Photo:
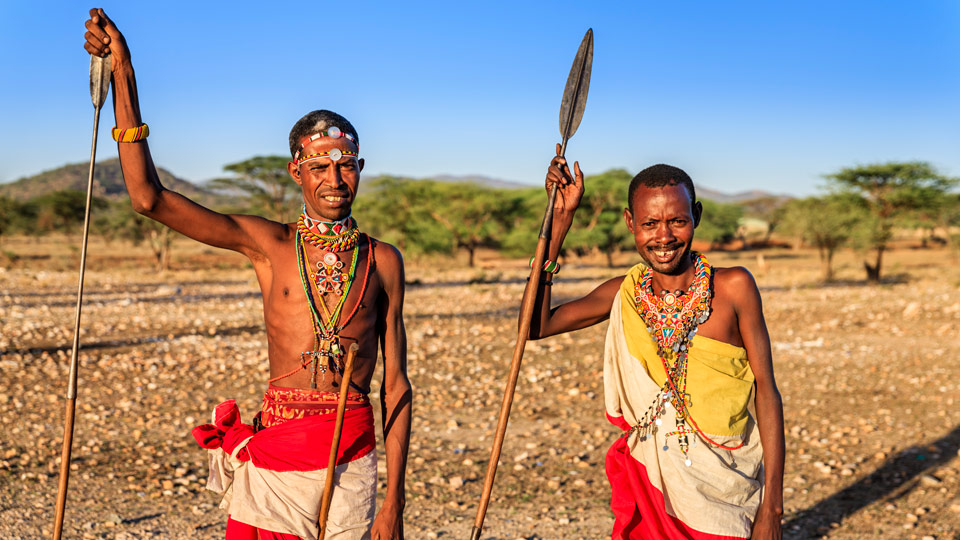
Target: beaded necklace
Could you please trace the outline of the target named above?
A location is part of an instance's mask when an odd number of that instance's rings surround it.
[[[318,371],[324,376],[330,364],[339,373],[344,350],[340,342],[340,333],[349,323],[357,312],[363,299],[370,275],[371,262],[373,258],[372,241],[367,235],[368,245],[367,262],[359,296],[353,308],[341,322],[342,309],[356,276],[356,271],[359,254],[359,245],[355,241],[350,271],[346,275],[342,292],[335,308],[331,310],[321,301],[326,320],[319,314],[307,275],[316,276],[310,273],[304,237],[298,227],[295,243],[297,255],[298,271],[308,303],[314,335],[314,351],[300,353],[301,364],[292,371],[270,379],[270,383],[287,377],[311,365],[311,389],[317,388],[316,376]],[[314,279],[318,290],[318,295],[322,295],[319,279]],[[353,230],[357,230],[355,220]]]
[[[690,348],[698,326],[709,318],[710,310],[712,268],[703,255],[697,252],[690,253],[694,268],[694,279],[687,291],[667,291],[661,296],[654,293],[652,283],[652,271],[646,268],[635,286],[635,301],[638,314],[644,322],[651,337],[655,344],[666,375],[666,380],[652,403],[639,422],[622,436],[638,431],[642,442],[662,424],[662,416],[666,407],[674,407],[676,414],[676,430],[665,434],[665,439],[676,434],[686,467],[692,465],[687,452],[691,445],[689,435],[698,434],[711,445],[730,450],[742,447],[743,442],[735,446],[727,446],[717,443],[704,434],[689,413],[690,397],[686,390],[687,361]],[[693,437],[691,446],[696,446],[697,440]],[[670,447],[665,443],[663,450],[667,451]],[[687,427],[686,423],[690,424],[694,429]]]

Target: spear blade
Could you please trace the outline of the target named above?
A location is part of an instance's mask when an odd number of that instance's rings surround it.
[[[559,117],[559,124],[564,150],[567,140],[574,135],[578,128],[582,119],[586,104],[591,74],[593,53],[593,33],[591,27],[585,34],[574,60],[567,80],[562,99]],[[561,150],[561,155],[565,154]]]
[[[92,102],[95,108],[99,109],[103,106],[108,92],[112,68],[109,54],[103,57],[99,57],[95,55],[91,55],[90,71],[90,90]]]

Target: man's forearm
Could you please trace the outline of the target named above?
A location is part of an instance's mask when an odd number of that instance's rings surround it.
[[[764,475],[764,495],[761,505],[770,506],[779,513],[783,511],[782,506],[783,476],[785,456],[785,447],[782,400],[778,391],[774,388],[765,385],[758,386],[756,399],[757,411],[757,419],[763,451]]]
[[[114,109],[117,127],[124,128],[132,128],[138,126],[142,123],[138,98],[138,93],[134,70],[130,61],[122,61],[113,73]]]
[[[409,446],[412,404],[412,389],[408,385],[403,389],[398,389],[399,395],[392,395],[382,390],[381,395],[384,441],[387,465],[387,491],[385,495],[384,507],[389,507],[398,512],[402,512],[405,505],[405,476],[406,464]]]
[[[541,281],[536,285],[539,287],[535,301],[529,337],[531,339],[539,339],[542,335],[542,329],[546,327],[550,317],[551,299],[551,288]],[[553,222],[546,255],[546,260],[557,261],[564,239],[572,224],[574,214],[555,210]],[[523,323],[518,317],[518,326]],[[525,287],[531,287],[530,282]]]
[[[562,245],[568,232],[572,225],[574,216],[573,212],[563,212],[555,211],[554,220],[551,231],[551,236],[549,243],[547,257],[550,260],[556,261],[562,249]]]
[[[163,189],[151,157],[146,140],[132,143],[118,143],[118,150],[125,183],[133,205],[138,212],[149,214],[154,208]],[[135,73],[130,61],[122,62],[113,75],[115,117],[118,128],[133,128],[142,124]]]

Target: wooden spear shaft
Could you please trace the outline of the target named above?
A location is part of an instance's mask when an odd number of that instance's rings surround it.
[[[493,443],[484,484],[475,522],[471,534],[471,540],[479,540],[485,516],[489,503],[508,422],[526,343],[528,339],[541,276],[552,227],[553,208],[556,195],[556,185],[551,190],[544,220],[542,224],[528,282],[521,304],[519,329],[509,373],[500,410],[496,434]],[[563,140],[563,149],[566,145],[566,139]]]
[[[550,191],[530,273],[521,304],[518,335],[499,415],[498,423],[477,514],[470,538],[474,540],[479,540],[492,491],[526,343],[528,339],[538,292],[552,230],[554,209],[557,193],[557,185],[553,185]],[[582,40],[568,77],[561,104],[560,117],[560,131],[562,139],[560,155],[564,156],[568,140],[577,130],[584,110],[589,84],[593,51],[593,31],[589,28]]]
[[[343,426],[343,422],[355,358],[360,347],[354,342],[349,348],[345,361],[336,415],[336,419],[326,474],[320,512],[318,519],[318,540],[324,539],[327,522],[332,496],[340,440]]]
[[[95,110],[94,115],[92,145],[90,158],[83,229],[78,289],[75,316],[75,327],[73,339],[65,408],[65,422],[58,487],[53,534],[53,540],[61,540],[69,478],[77,393],[78,369],[78,357],[82,301],[91,211],[92,193],[100,111],[109,89],[111,67],[109,54],[103,58],[91,55],[90,78],[91,97]]]

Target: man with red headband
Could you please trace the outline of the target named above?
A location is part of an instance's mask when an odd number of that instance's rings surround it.
[[[326,540],[403,538],[404,479],[410,429],[412,392],[406,370],[406,340],[403,320],[404,270],[401,255],[394,247],[361,233],[351,213],[364,160],[359,155],[358,131],[343,117],[330,111],[314,111],[301,118],[291,129],[289,175],[302,188],[303,210],[297,223],[279,223],[256,216],[220,214],[162,187],[146,141],[150,129],[141,120],[134,73],[125,39],[103,10],[94,9],[86,23],[86,51],[99,56],[111,54],[117,139],[125,184],[135,210],[197,241],[245,254],[252,263],[262,292],[271,376],[261,409],[251,425],[244,424],[233,400],[221,404],[215,409],[213,423],[193,429],[199,443],[210,450],[211,472],[208,487],[225,493],[222,505],[229,513],[226,536],[230,540],[316,538],[318,517],[332,435],[339,384],[351,387],[343,427]],[[379,349],[385,362],[381,398],[387,469],[387,489],[383,506],[376,512],[377,461],[372,410],[368,395]],[[360,346],[351,380],[341,380],[344,352],[353,344]]]
[[[690,177],[679,168],[660,164],[641,171],[630,183],[624,219],[643,261],[624,275],[605,281],[585,297],[550,308],[552,277],[559,269],[556,260],[583,193],[583,177],[577,163],[572,176],[563,157],[556,156],[547,172],[547,186],[558,185],[549,257],[544,266],[530,337],[536,339],[584,328],[610,319],[604,354],[604,389],[607,420],[624,431],[607,453],[606,470],[612,489],[611,508],[615,518],[613,540],[665,539],[728,540],[739,538],[780,539],[781,531],[784,442],[782,402],[774,378],[769,337],[763,316],[760,295],[752,275],[742,267],[724,268],[711,266],[705,256],[690,249],[703,210]]]

